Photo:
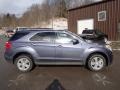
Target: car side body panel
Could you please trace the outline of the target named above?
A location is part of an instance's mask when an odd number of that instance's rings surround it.
[[[37,33],[42,31],[31,31],[28,35],[24,36],[23,37],[19,39],[14,41],[10,41],[12,45],[12,47],[11,48],[6,50],[4,55],[6,60],[13,63],[14,62],[14,58],[17,54],[22,53],[26,53],[31,55],[33,59],[35,64],[50,64],[63,65],[67,64],[78,65],[85,65],[87,60],[91,54],[96,53],[100,53],[104,54],[107,58],[108,65],[112,63],[112,52],[106,48],[102,45],[92,43],[88,43],[81,39],[82,38],[77,37],[79,43],[75,45],[71,44],[59,44],[51,43],[35,42],[30,41],[30,38]],[[70,34],[72,34],[66,31],[58,31],[61,32],[65,32]],[[52,32],[58,32],[56,31],[49,31]],[[43,31],[44,33],[45,31],[45,30]]]

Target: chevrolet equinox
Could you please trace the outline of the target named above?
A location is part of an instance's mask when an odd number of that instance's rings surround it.
[[[89,43],[87,42],[78,35],[66,30],[48,30],[44,29],[46,30],[24,30],[16,32],[6,43],[5,46],[6,48],[4,56],[7,61],[13,64],[15,64],[18,69],[23,72],[27,72],[32,70],[35,65],[83,65],[87,67],[88,67],[89,70],[94,71],[99,71],[101,70],[112,63],[112,51],[109,45],[102,45],[95,43]]]

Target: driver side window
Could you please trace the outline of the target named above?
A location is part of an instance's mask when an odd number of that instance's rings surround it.
[[[55,41],[57,43],[63,44],[67,44],[72,43],[73,37],[70,35],[66,33],[64,33],[58,32],[57,35],[57,37]]]

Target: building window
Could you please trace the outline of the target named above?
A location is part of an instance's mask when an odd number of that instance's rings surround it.
[[[98,13],[98,21],[106,21],[106,11],[101,11],[99,12]]]

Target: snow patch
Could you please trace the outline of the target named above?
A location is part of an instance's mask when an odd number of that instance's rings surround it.
[[[47,28],[52,28],[56,30],[59,30],[68,29],[68,22],[66,18],[52,18],[54,19],[50,19],[49,22],[43,22],[39,25],[35,25],[34,27]]]

